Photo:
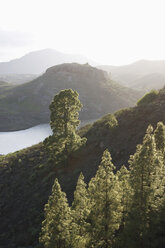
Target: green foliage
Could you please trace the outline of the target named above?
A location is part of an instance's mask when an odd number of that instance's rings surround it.
[[[91,208],[90,219],[91,224],[90,237],[89,247],[101,247],[110,248],[114,242],[115,231],[119,229],[121,218],[121,207],[120,203],[121,199],[121,196],[119,192],[119,184],[117,176],[114,175],[114,171],[115,167],[112,163],[110,153],[106,149],[103,155],[102,160],[95,177],[90,180],[89,187],[89,192]]]
[[[78,98],[79,94],[71,89],[66,90],[62,90],[59,94],[56,94],[50,106],[51,115],[50,118],[51,119],[50,123],[53,133],[53,135],[45,139],[44,143],[49,153],[50,159],[56,163],[62,160],[63,161],[67,161],[68,157],[71,152],[76,151],[80,147],[85,144],[87,138],[82,138],[75,132],[80,122],[78,118],[78,111],[83,107]]]
[[[42,229],[39,240],[44,246],[46,248],[65,248],[70,242],[70,227],[72,219],[70,209],[68,205],[65,193],[63,193],[57,179],[56,179],[53,186],[52,191],[52,193],[49,198],[48,202],[49,203],[45,205],[45,219],[42,223]]]
[[[158,222],[158,215],[156,214],[159,210],[162,204],[161,199],[163,195],[163,185],[162,181],[163,175],[163,164],[161,158],[156,150],[156,146],[154,136],[152,133],[153,129],[150,125],[147,130],[146,134],[143,140],[143,144],[138,146],[135,154],[130,157],[130,184],[133,192],[131,202],[131,206],[128,217],[126,225],[125,234],[127,237],[127,247],[132,247],[136,248],[141,247],[155,247],[154,244],[156,228],[156,224],[154,224]]]
[[[119,117],[122,116],[129,114],[132,110],[131,108],[123,108],[125,109],[121,109],[115,112],[114,114],[117,119]]]
[[[86,247],[86,244],[89,238],[88,230],[90,225],[87,220],[90,212],[89,205],[89,200],[88,193],[86,187],[87,186],[84,181],[84,177],[82,173],[81,173],[78,179],[76,189],[74,193],[74,199],[72,205],[72,215],[73,219],[72,230],[72,246],[76,248],[79,247]]]
[[[97,128],[88,127],[87,134],[82,134],[88,138],[88,144],[81,150],[69,157],[69,166],[65,168],[47,166],[48,153],[42,149],[42,142],[41,144],[7,156],[0,156],[0,180],[1,190],[0,194],[1,222],[0,232],[1,246],[8,248],[14,246],[29,247],[27,246],[37,247],[37,240],[41,222],[43,218],[43,206],[47,201],[55,176],[59,178],[62,187],[68,195],[68,199],[71,203],[72,195],[76,182],[78,171],[83,171],[87,181],[95,173],[101,154],[101,149],[99,148],[100,140],[96,136]],[[150,122],[153,126],[159,121],[165,121],[165,90],[161,90],[155,101],[142,107],[137,106],[127,111],[119,111],[115,116],[118,122],[118,127],[116,131],[111,134],[111,129],[103,128],[105,135],[100,134],[101,139],[106,147],[112,151],[114,161],[118,169],[123,163],[127,166],[128,158],[130,154],[134,154],[136,144],[141,143],[146,129]],[[153,212],[153,217],[151,218],[155,232],[152,231],[155,248],[165,248],[164,232],[165,228],[165,199],[160,208]],[[123,224],[125,231],[132,235],[134,226],[127,229],[122,220],[118,231],[115,232],[115,239],[122,240],[121,247],[126,247],[126,240],[122,234]],[[79,247],[84,246],[87,241],[82,238],[79,242]],[[91,129],[95,137],[94,141],[88,134]],[[122,206],[122,217],[123,215],[123,209],[127,209]],[[124,214],[127,218],[129,212]],[[32,230],[39,230],[37,233]],[[159,155],[161,158],[161,152],[159,151]],[[23,162],[18,162],[20,158]],[[157,178],[159,173],[157,168]],[[161,183],[162,179],[157,181]],[[121,202],[124,200],[121,196]],[[33,179],[30,181],[31,175]],[[48,176],[52,174],[51,178]],[[120,186],[121,194],[122,191]],[[163,140],[161,136],[159,137]]]
[[[109,114],[102,117],[102,118],[94,123],[93,126],[98,128],[98,129],[102,127],[103,126],[110,129],[114,128],[118,126],[118,124],[117,120],[113,114]]]
[[[157,128],[155,129],[154,134],[156,145],[157,150],[160,150],[163,154],[165,151],[165,127],[162,122],[158,122],[157,124]]]
[[[137,103],[138,106],[141,106],[146,105],[152,102],[157,96],[159,92],[155,90],[151,90],[150,92],[146,94],[140,99],[139,100]]]
[[[83,175],[80,174],[74,196],[70,220],[71,222],[71,232],[69,228],[69,236],[65,235],[63,242],[68,242],[66,247],[99,248],[106,248],[117,247],[121,248],[126,247],[130,248],[135,247],[151,248],[159,247],[159,243],[163,240],[158,236],[164,226],[164,222],[160,226],[160,219],[164,217],[164,210],[165,172],[164,166],[162,161],[162,157],[155,142],[155,134],[163,141],[163,132],[158,132],[158,129],[163,125],[159,123],[154,135],[151,124],[148,128],[142,144],[137,146],[136,153],[130,157],[130,171],[124,166],[114,175],[115,166],[113,165],[110,153],[106,149],[103,154],[102,159],[95,176],[91,179],[87,191]],[[53,209],[49,209],[50,215],[55,208],[54,204]],[[57,230],[53,230],[55,238]],[[62,236],[62,228],[60,231]],[[57,247],[54,242],[54,247]]]
[[[102,138],[102,136],[106,134],[108,132],[114,133],[113,132],[116,128],[117,126],[118,128],[118,122],[116,118],[113,114],[109,114],[102,117],[102,118],[93,123],[92,127],[87,131],[91,138],[92,137],[94,138],[92,139],[100,138],[98,137]]]

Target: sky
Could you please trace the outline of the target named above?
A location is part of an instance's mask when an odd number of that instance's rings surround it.
[[[58,51],[66,53],[79,54],[87,57],[101,64],[118,65],[128,64],[141,59],[158,60],[165,59],[165,13],[165,0],[0,0],[0,6],[1,10],[0,19],[0,61],[8,61],[12,59],[20,57],[29,52],[47,48],[52,48]]]

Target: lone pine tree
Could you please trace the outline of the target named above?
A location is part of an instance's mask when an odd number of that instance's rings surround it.
[[[78,113],[82,107],[79,98],[78,99],[79,94],[71,89],[61,90],[55,97],[49,107],[51,112],[50,119],[50,125],[53,132],[53,135],[47,138],[44,143],[49,153],[50,158],[55,162],[58,162],[62,160],[67,164],[69,154],[77,149],[86,142],[86,138],[81,138],[77,133],[76,135],[76,130],[80,122],[78,118],[79,114]]]

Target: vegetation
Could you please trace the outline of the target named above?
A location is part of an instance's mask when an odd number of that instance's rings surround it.
[[[137,105],[142,105],[140,106],[145,105],[151,102],[155,99],[156,99],[156,97],[158,93],[159,92],[155,90],[151,90],[150,92],[145,94],[137,103]]]
[[[133,106],[139,97],[143,94],[131,89],[122,86],[117,83],[110,80],[106,72],[97,69],[88,65],[82,65],[74,63],[72,64],[62,64],[48,69],[44,74],[29,82],[19,85],[8,85],[10,86],[3,85],[0,89],[0,131],[8,131],[24,129],[43,123],[48,123],[50,119],[49,110],[49,106],[55,94],[67,88],[71,88],[80,94],[80,99],[83,105],[83,110],[80,114],[80,120],[94,120],[100,118],[100,116],[110,113],[124,107]]]
[[[164,126],[165,120],[165,89],[162,89],[153,101],[143,106],[139,106],[114,113],[118,125],[114,128],[106,128],[104,121],[100,125],[100,131],[96,137],[97,128],[92,125],[88,125],[77,131],[77,134],[87,138],[87,142],[84,147],[70,154],[67,167],[61,166],[49,166],[47,162],[48,160],[48,153],[44,148],[42,143],[34,146],[6,156],[0,156],[0,217],[1,221],[0,230],[0,247],[4,248],[18,248],[39,247],[38,238],[41,231],[41,223],[45,220],[44,211],[44,205],[48,203],[49,198],[55,178],[57,177],[63,191],[66,192],[67,197],[71,210],[73,221],[75,233],[71,232],[73,242],[72,247],[87,245],[89,241],[93,242],[90,237],[90,209],[86,208],[84,214],[79,206],[85,204],[90,200],[88,195],[89,189],[89,182],[97,173],[98,165],[101,165],[101,160],[103,153],[107,148],[111,154],[116,168],[113,173],[117,181],[117,186],[120,190],[119,196],[120,200],[120,226],[115,231],[112,242],[114,246],[121,247],[129,240],[125,233],[126,229],[132,235],[130,216],[136,214],[136,208],[132,204],[132,200],[138,192],[134,192],[130,179],[130,173],[136,177],[136,173],[129,166],[128,160],[131,154],[134,154],[132,163],[140,161],[139,154],[135,155],[138,151],[135,145],[142,144],[139,152],[147,150],[146,145],[148,143],[154,152],[156,146],[156,152],[153,158],[158,158],[157,163],[160,167],[156,166],[157,170],[156,178],[159,178],[159,170],[164,159],[163,147],[159,146],[159,139],[163,141]],[[164,236],[165,224],[165,201],[164,196],[160,203],[155,192],[156,199],[152,202],[159,208],[152,207],[149,217],[153,224],[147,227],[147,231],[143,237],[145,242],[148,238],[148,230],[153,228],[152,234],[155,240],[154,247],[164,248],[165,244]],[[144,144],[143,138],[146,130],[151,123],[155,131],[149,135]],[[76,197],[74,195],[77,180],[82,170],[84,177],[82,175],[79,180]],[[145,189],[148,197],[152,197],[152,192],[148,192],[149,187]],[[86,195],[86,198],[81,197],[81,202],[78,196]],[[146,205],[150,203],[150,199],[146,199]],[[80,232],[84,233],[84,238],[81,238]],[[79,226],[80,221],[82,224],[82,230]],[[82,218],[79,218],[79,213],[82,213]],[[134,213],[129,211],[133,207]],[[77,215],[73,214],[75,208]],[[148,178],[154,181],[152,176]],[[76,201],[72,208],[72,202]],[[154,167],[151,162],[151,169]],[[145,173],[145,183],[147,178]],[[157,124],[162,121],[161,125]],[[136,170],[140,171],[140,167]],[[158,200],[158,205],[155,204]],[[94,222],[94,217],[91,216]]]
[[[70,209],[68,205],[65,193],[63,193],[57,179],[56,179],[52,189],[52,193],[49,198],[48,202],[49,203],[45,205],[45,220],[42,225],[42,230],[41,234],[40,241],[44,246],[46,248],[53,248],[55,247],[60,248],[67,247],[71,241],[70,232],[70,226],[72,221]]]
[[[165,169],[162,151],[156,149],[155,137],[156,133],[153,133],[153,129],[151,125],[147,129],[142,145],[138,145],[135,154],[130,157],[129,166],[129,171],[123,166],[115,175],[114,172],[115,167],[112,163],[110,154],[107,149],[104,151],[101,162],[95,176],[91,179],[87,190],[81,173],[78,180],[77,187],[74,196],[74,200],[71,209],[66,204],[66,199],[61,201],[62,194],[57,179],[54,184],[52,194],[49,198],[48,205],[45,206],[45,219],[42,225],[42,231],[40,239],[45,248],[65,248],[69,247],[94,248],[113,248],[117,247],[122,248],[126,247],[143,248],[160,248],[160,243],[159,238],[164,230],[160,228],[162,211],[164,207],[165,177]],[[45,227],[46,223],[51,229]],[[165,145],[163,150],[165,152]],[[61,219],[63,220],[61,225]]]
[[[79,96],[77,92],[70,89],[62,90],[59,94],[55,95],[54,99],[50,105],[51,117],[50,115],[51,122],[50,120],[50,125],[54,135],[47,137],[44,142],[45,146],[48,151],[51,160],[56,164],[64,160],[67,166],[68,158],[71,152],[76,151],[80,147],[85,144],[87,138],[81,138],[77,133],[76,135],[76,130],[80,122],[78,118],[78,111],[83,107],[78,98]]]

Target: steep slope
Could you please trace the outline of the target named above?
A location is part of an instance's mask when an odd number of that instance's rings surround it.
[[[43,209],[50,193],[54,178],[57,176],[63,189],[67,194],[69,201],[71,201],[76,182],[81,170],[87,182],[96,172],[103,151],[108,148],[112,155],[113,161],[118,168],[123,164],[127,164],[129,156],[135,152],[136,144],[141,143],[147,127],[150,123],[155,127],[157,122],[161,121],[165,122],[165,88],[153,97],[146,96],[140,101],[136,107],[118,111],[113,115],[107,115],[97,121],[92,125],[88,125],[82,128],[79,132],[82,136],[86,136],[88,139],[86,146],[74,154],[69,157],[69,167],[62,166],[55,168],[51,165],[47,166],[47,153],[44,151],[42,143],[16,153],[4,157],[0,157],[0,216],[1,223],[0,228],[0,247],[7,248],[26,247],[31,246],[37,248],[38,236],[43,218]]]
[[[64,64],[55,66],[48,69],[43,75],[28,83],[8,88],[5,93],[0,92],[0,131],[4,131],[24,129],[41,123],[49,122],[49,105],[53,97],[61,90],[67,88],[71,88],[78,91],[80,95],[80,99],[84,106],[80,114],[80,120],[91,120],[96,119],[109,112],[112,112],[124,107],[133,106],[138,98],[142,95],[141,93],[122,86],[110,80],[107,73],[90,66],[88,64],[82,65],[74,63],[72,64]]]
[[[98,68],[102,69],[110,73],[111,73],[111,75],[112,79],[116,80],[123,85],[137,89],[141,89],[141,82],[142,80],[144,85],[147,84],[147,89],[158,88],[164,87],[163,86],[163,84],[159,84],[161,76],[165,76],[165,61],[163,60],[157,61],[141,60],[134,63],[128,65],[120,66],[99,66]],[[151,80],[151,84],[150,86],[148,81],[147,83],[147,79],[149,82],[149,77]],[[135,81],[137,81],[137,84],[135,84]],[[139,85],[138,83],[139,80]]]
[[[40,74],[42,73],[48,68],[55,65],[65,63],[70,63],[74,62],[81,63],[89,63],[92,65],[96,65],[96,63],[89,59],[79,55],[69,54],[65,54],[52,49],[45,49],[43,50],[35,51],[27,54],[20,58],[12,60],[8,62],[1,62],[0,65],[0,74]]]

